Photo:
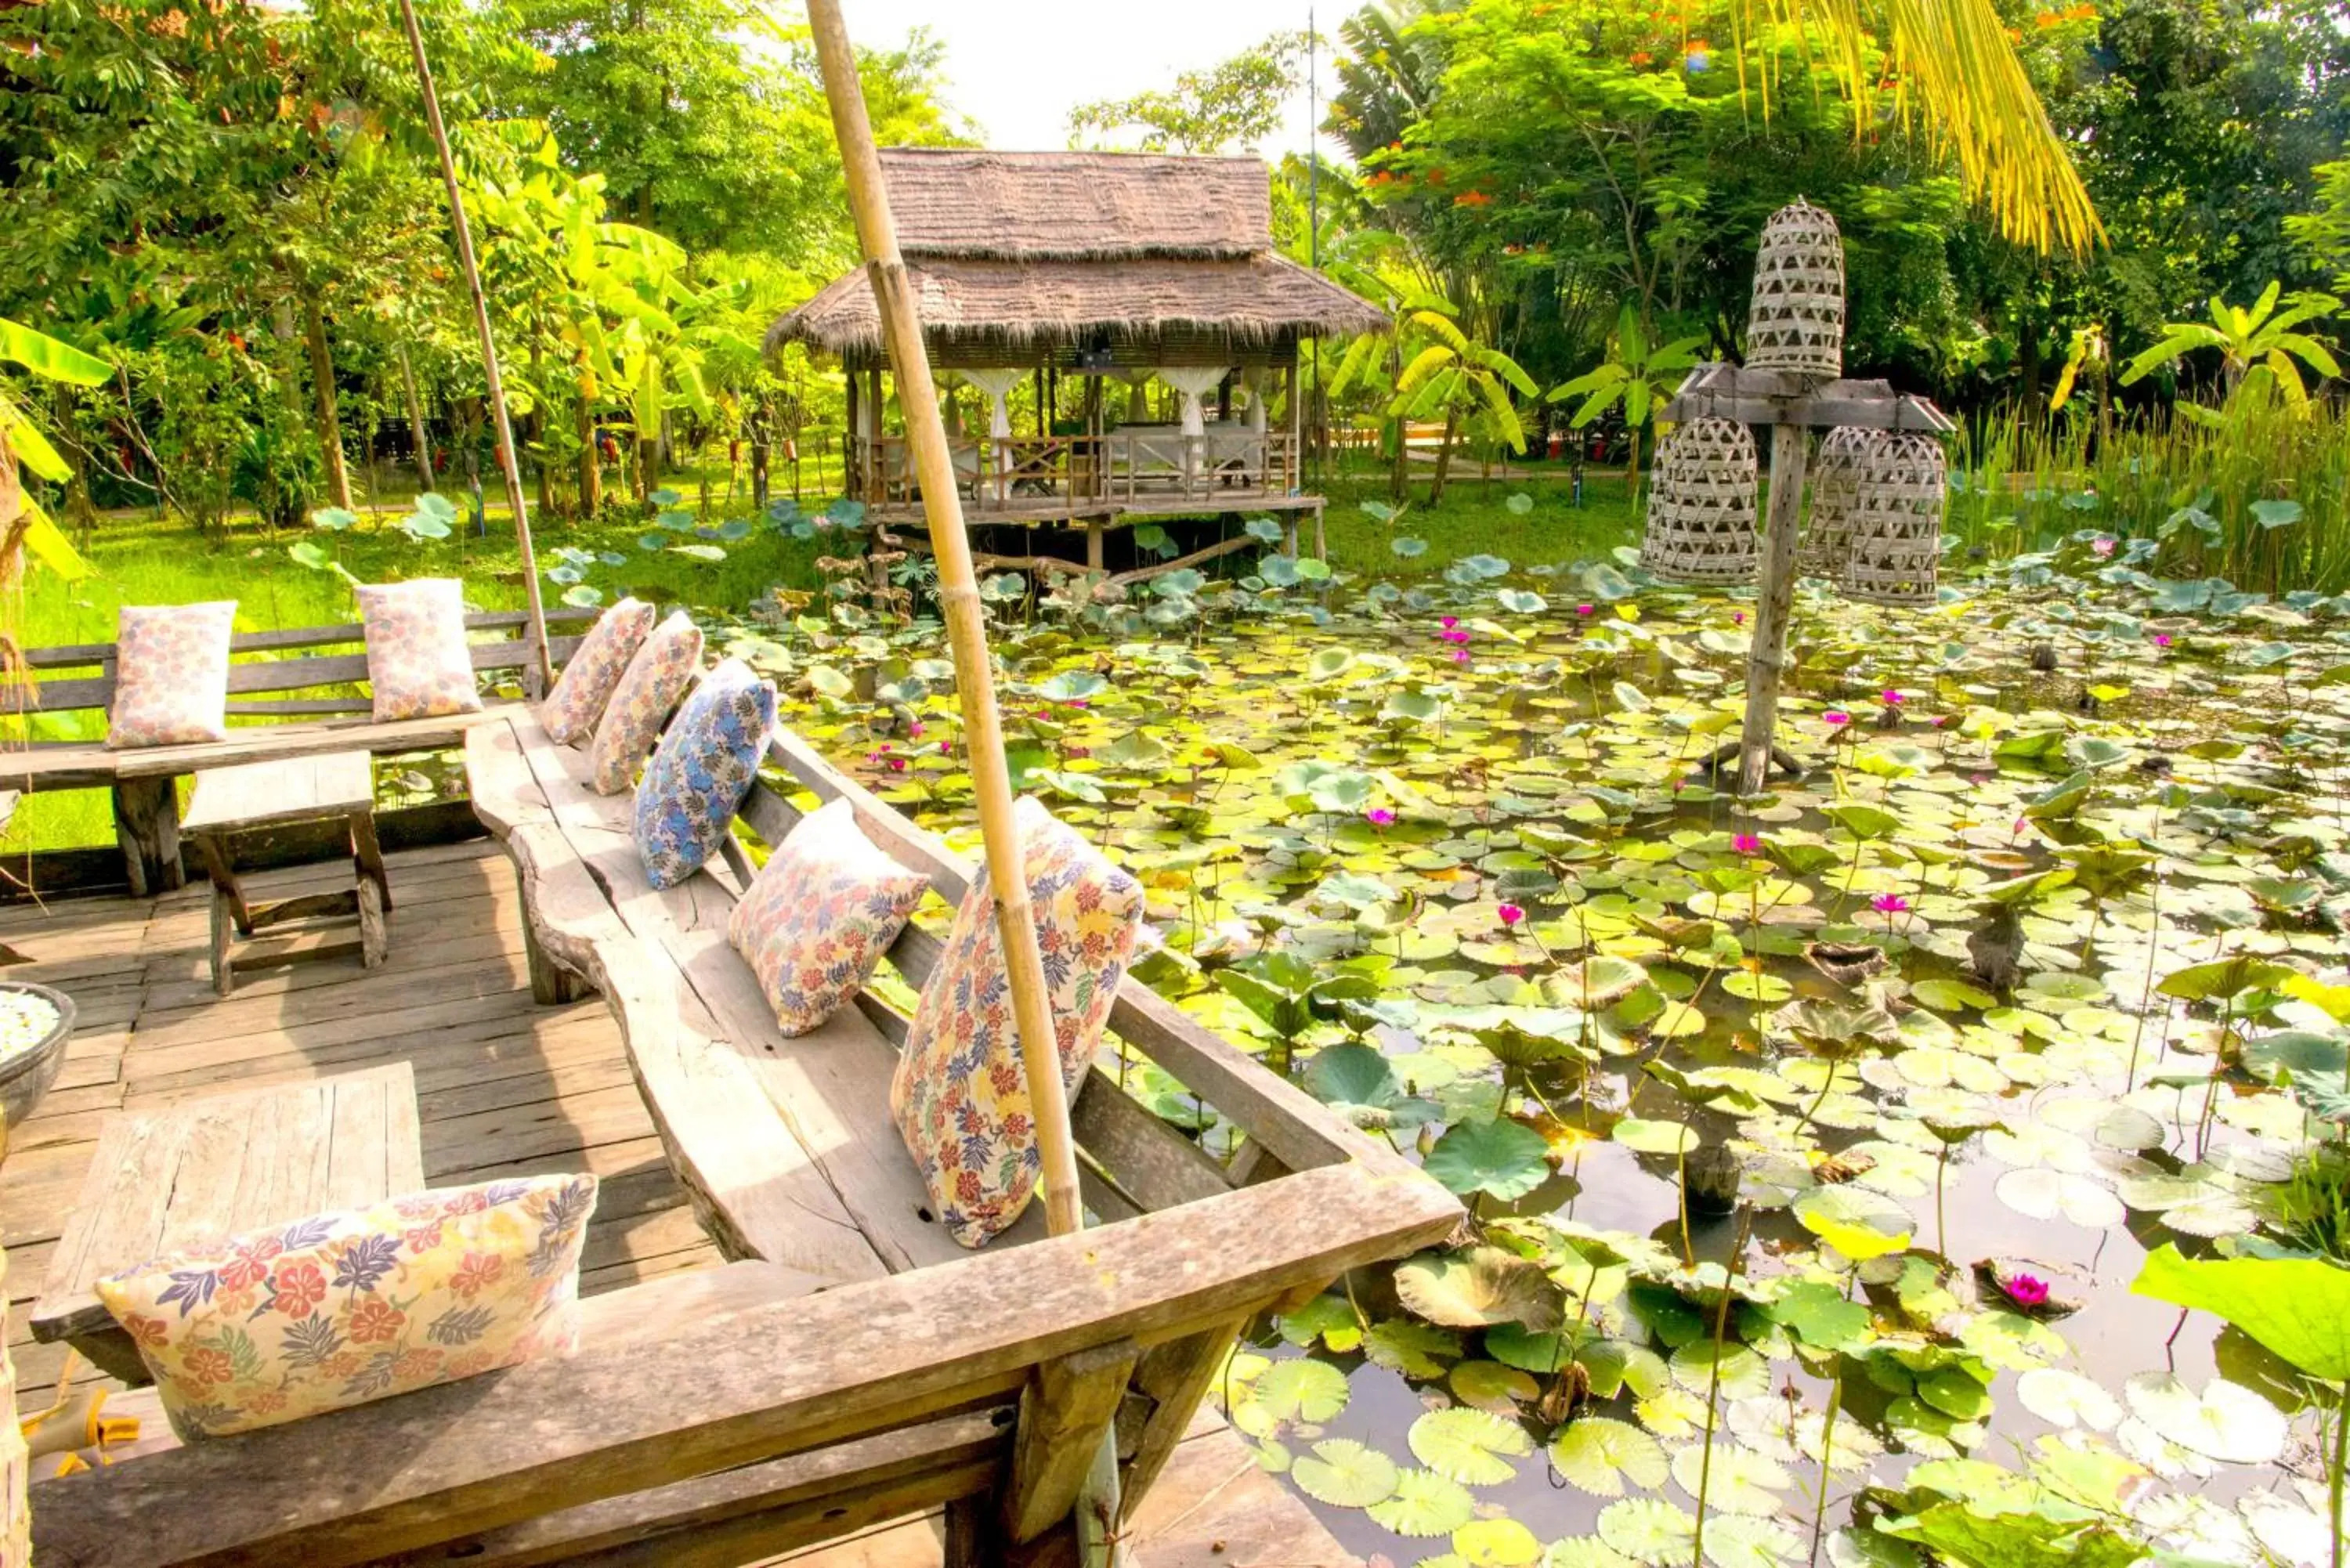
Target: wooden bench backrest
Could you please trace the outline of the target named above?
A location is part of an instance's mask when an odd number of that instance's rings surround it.
[[[363,694],[266,700],[241,694],[305,691],[366,681],[368,674],[363,626],[353,624],[235,634],[233,639],[227,711],[231,715],[302,717],[369,711],[369,700]],[[111,703],[116,678],[117,644],[107,642],[26,649],[26,659],[37,684],[6,691],[4,705],[35,712],[106,711]],[[469,632],[495,631],[498,637],[471,644],[475,670],[520,670],[526,665],[524,612],[470,613],[465,618]],[[552,655],[557,665],[577,646],[577,635],[557,635],[557,628],[584,629],[597,612],[556,607],[546,612]],[[342,648],[356,649],[349,652],[311,652]]]

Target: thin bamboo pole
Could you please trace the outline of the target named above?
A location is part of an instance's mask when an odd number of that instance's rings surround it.
[[[1083,1222],[1068,1107],[1021,850],[980,599],[957,485],[918,315],[901,257],[850,42],[837,0],[808,0],[808,16],[846,174],[847,190],[913,451],[939,577],[939,593],[956,675],[988,871],[1039,1147],[1049,1232],[1056,1236],[1078,1231]]]
[[[412,1],[400,0],[402,18],[411,47],[432,137],[436,145],[450,205],[458,259],[470,293],[481,345],[499,460],[514,518],[525,590],[533,661],[541,691],[551,681],[553,673],[532,537],[492,327],[452,155]]]

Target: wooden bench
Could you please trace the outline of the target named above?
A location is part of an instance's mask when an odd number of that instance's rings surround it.
[[[17,793],[109,788],[117,833],[131,894],[141,898],[184,885],[175,780],[200,768],[362,748],[375,754],[454,748],[482,713],[375,723],[364,693],[316,695],[322,689],[354,686],[368,679],[363,627],[350,624],[235,635],[233,639],[227,711],[234,723],[224,742],[109,751],[99,739],[34,742],[0,752],[0,789]],[[37,715],[94,712],[103,718],[113,699],[117,650],[113,642],[32,649],[24,655],[34,682],[10,685],[0,695],[0,706],[38,731]],[[536,694],[525,617],[517,611],[468,615],[468,631],[499,634],[473,641],[472,657],[477,672],[522,674],[526,695]],[[550,626],[572,627],[593,618],[593,611],[554,609],[546,616]],[[558,662],[576,646],[577,637],[551,637],[550,651]]]
[[[1107,1434],[1116,1432],[1129,1514],[1178,1449],[1233,1339],[1259,1313],[1316,1293],[1347,1270],[1440,1241],[1461,1220],[1460,1206],[1431,1179],[1130,979],[1119,992],[1110,1028],[1241,1126],[1249,1142],[1230,1168],[1151,1114],[1103,1071],[1090,1073],[1074,1106],[1093,1229],[1054,1239],[1033,1218],[975,1254],[954,1245],[935,1220],[888,1111],[887,1084],[905,1020],[870,992],[812,1035],[786,1042],[723,932],[748,867],[738,849],[678,889],[650,888],[627,829],[629,804],[585,791],[581,753],[553,745],[526,710],[508,709],[465,737],[475,808],[516,864],[535,989],[547,1002],[592,985],[621,1026],[639,1088],[704,1223],[730,1254],[758,1261],[761,1300],[723,1313],[639,1295],[637,1337],[589,1334],[575,1355],[46,1483],[34,1513],[43,1565],[186,1563],[734,1563],[834,1537],[859,1525],[944,1507],[949,1563],[1066,1561],[1079,1479]],[[769,753],[799,789],[849,798],[872,840],[959,899],[971,867],[785,734]],[[798,818],[785,798],[762,784],[744,808],[745,825],[773,846]],[[889,957],[915,986],[936,961],[937,940],[910,927]]]

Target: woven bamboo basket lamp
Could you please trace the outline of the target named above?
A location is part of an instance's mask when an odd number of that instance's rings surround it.
[[[1846,597],[1890,605],[1929,605],[1937,601],[1941,522],[1947,496],[1945,462],[1940,443],[1931,436],[1915,432],[1883,432],[1860,462],[1850,518],[1848,551],[1841,584]]]
[[[1756,448],[1744,424],[1708,416],[1678,426],[1659,453],[1640,555],[1640,564],[1661,580],[1691,585],[1741,584],[1755,580],[1759,558],[1756,525],[1758,472]]]
[[[1841,582],[1849,552],[1851,517],[1861,465],[1867,452],[1881,438],[1878,432],[1860,427],[1841,426],[1831,429],[1821,443],[1812,478],[1810,511],[1801,535],[1798,575]]]
[[[1800,199],[1774,213],[1763,226],[1753,278],[1748,326],[1746,364],[1750,369],[1784,370],[1825,379],[1841,375],[1846,306],[1844,253],[1838,226],[1831,214]]]

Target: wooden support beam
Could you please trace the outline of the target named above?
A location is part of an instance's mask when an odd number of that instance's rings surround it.
[[[1180,1444],[1226,1354],[1250,1320],[1246,1315],[1153,1347],[1140,1361],[1133,1376],[1137,1389],[1152,1402],[1136,1453],[1127,1466],[1121,1492],[1128,1519]]]
[[[1118,1340],[1044,1362],[1023,1391],[1009,1485],[1003,1500],[1002,1520],[1006,1538],[1016,1548],[1035,1542],[1069,1517],[1087,1471],[1113,1423],[1126,1386],[1139,1355],[1131,1340]]]
[[[1124,587],[1145,582],[1160,576],[1196,566],[1207,561],[1254,546],[1259,542],[1252,535],[1243,534],[1172,560],[1115,575],[1107,579],[1107,586]]]
[[[1772,762],[1780,686],[1786,660],[1786,643],[1796,571],[1799,517],[1808,458],[1808,431],[1801,425],[1782,422],[1773,428],[1770,483],[1760,580],[1748,666],[1739,784],[1741,794],[1759,794],[1765,783]]]

